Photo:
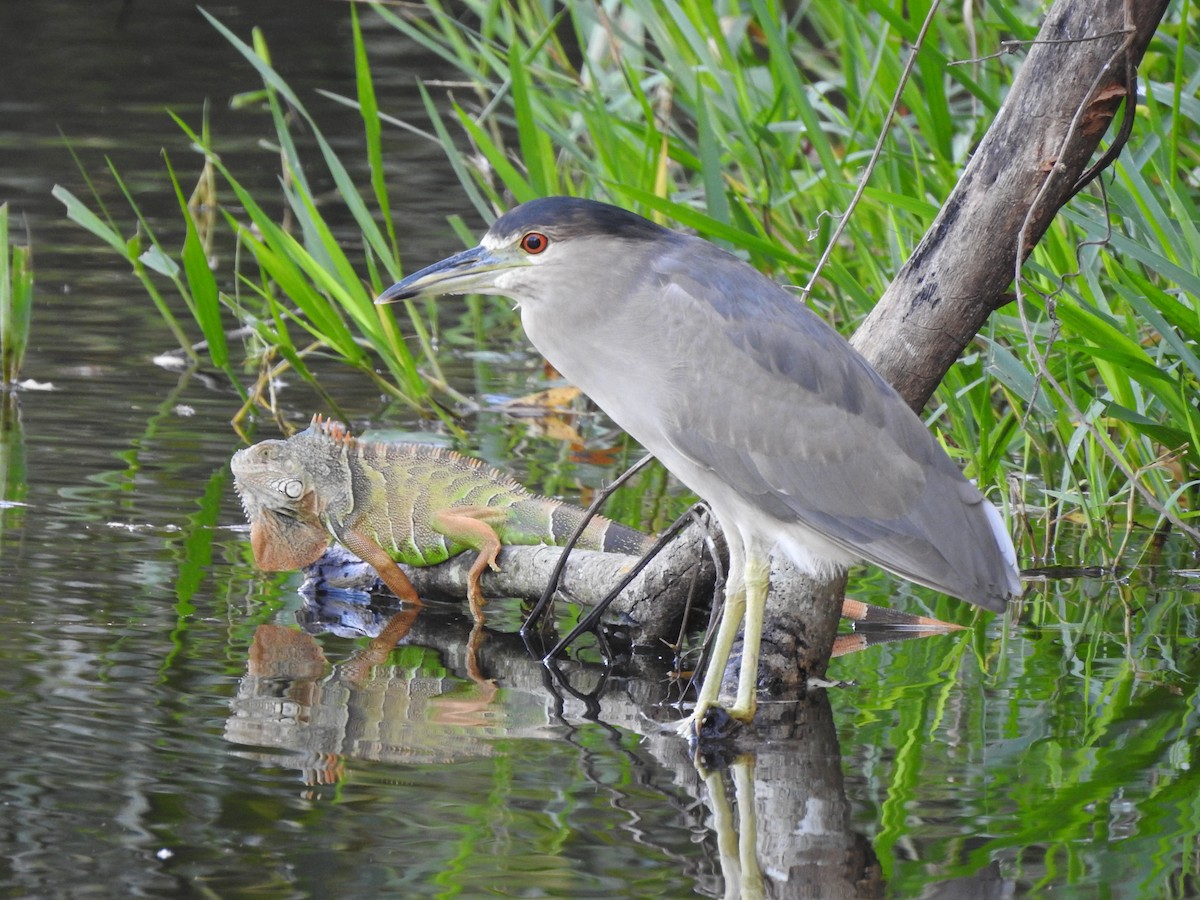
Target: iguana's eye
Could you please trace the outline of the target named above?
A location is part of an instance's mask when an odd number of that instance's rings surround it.
[[[287,497],[292,500],[299,499],[303,493],[303,485],[301,481],[294,479],[290,479],[281,483],[279,487],[280,491]]]

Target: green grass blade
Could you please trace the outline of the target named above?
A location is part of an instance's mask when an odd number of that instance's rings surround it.
[[[495,142],[491,136],[464,110],[456,104],[455,109],[460,123],[471,138],[479,152],[484,156],[499,178],[512,194],[518,203],[540,196],[539,191],[531,181],[525,178],[510,160],[504,148]]]
[[[225,332],[222,321],[217,283],[198,233],[195,222],[168,156],[164,153],[164,160],[185,224],[185,238],[181,256],[184,273],[193,303],[193,313],[207,344],[210,358],[215,367],[230,372],[229,355]]]
[[[697,126],[699,138],[699,164],[708,214],[715,220],[725,224],[730,223],[730,209],[725,190],[725,183],[718,139],[712,126],[710,105],[702,94],[697,109]]]
[[[126,240],[112,227],[95,214],[66,188],[56,184],[51,191],[51,195],[65,205],[68,218],[84,228],[107,244],[121,256],[128,259]]]
[[[508,61],[513,103],[516,116],[517,133],[521,154],[528,176],[528,183],[535,196],[546,196],[560,193],[553,149],[550,140],[533,109],[533,99],[528,70],[519,45],[513,44],[509,49]]]
[[[356,85],[358,106],[363,123],[373,192],[386,230],[392,258],[398,260],[400,256],[387,190],[381,138],[382,127],[377,99],[356,5],[350,4],[353,39]]]
[[[418,84],[418,89],[439,141],[445,149],[447,159],[461,186],[474,207],[490,222],[495,216],[492,205],[480,190],[471,172],[471,166],[462,152],[458,149],[455,141],[446,126],[438,107],[423,84]]]
[[[33,285],[32,250],[26,246],[10,245],[9,208],[7,203],[0,203],[0,385],[15,383],[19,376],[28,344],[31,316]]]
[[[806,265],[807,261],[788,251],[772,240],[748,233],[735,226],[721,222],[690,206],[665,199],[643,190],[625,186],[621,192],[650,209],[658,211],[683,226],[694,229],[712,239],[720,240],[784,264],[799,267]]]

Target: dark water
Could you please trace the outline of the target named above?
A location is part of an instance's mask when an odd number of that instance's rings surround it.
[[[222,156],[255,190],[272,191],[277,165],[262,112],[227,108],[230,95],[258,87],[253,74],[187,2],[58,2],[0,5],[0,193],[33,241],[38,290],[26,376],[54,390],[22,390],[0,444],[6,502],[0,509],[0,894],[13,897],[252,896],[769,896],[1190,896],[1198,890],[1200,794],[1195,757],[1200,673],[1192,578],[1140,569],[1116,579],[1036,582],[1017,622],[993,621],[961,635],[882,645],[836,660],[830,674],[849,683],[802,705],[780,701],[754,750],[700,771],[677,738],[660,727],[666,670],[650,660],[638,674],[614,678],[595,702],[554,688],[514,635],[520,609],[498,601],[476,648],[463,604],[430,604],[416,619],[394,619],[398,607],[302,602],[294,576],[267,576],[254,570],[226,463],[241,441],[228,425],[238,399],[202,377],[169,373],[151,360],[173,340],[126,267],[63,216],[50,187],[86,190],[59,134],[67,134],[106,199],[119,209],[105,154],[166,228],[174,215],[158,151],[167,146],[176,165],[198,167],[164,107],[197,122],[206,98]],[[351,156],[360,131],[354,114],[315,95],[314,88],[353,93],[348,16],[343,4],[255,1],[209,8],[242,36],[262,25],[278,67]],[[468,212],[437,147],[396,131],[386,146],[403,207],[399,231],[412,265],[458,248],[444,217]],[[601,425],[582,452],[493,415],[476,420],[475,451],[555,494],[598,483],[612,472],[580,461],[613,442]],[[536,361],[510,327],[482,355],[451,350],[446,365],[467,393],[519,394],[538,378]],[[371,51],[387,111],[420,120],[413,79],[449,74],[368,18]],[[361,420],[414,429],[361,378],[327,365],[323,386]],[[856,596],[967,621],[951,602],[867,572],[851,581]],[[305,387],[288,386],[283,405],[298,420],[321,407]],[[1171,544],[1153,561],[1177,570],[1195,562]],[[596,684],[600,673],[589,667],[571,672],[575,688]]]

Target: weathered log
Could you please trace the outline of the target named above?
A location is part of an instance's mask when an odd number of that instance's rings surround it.
[[[676,638],[690,596],[701,609],[710,606],[717,574],[710,553],[705,551],[706,531],[699,523],[691,523],[622,592],[610,608],[611,616],[628,624],[635,645],[652,645]],[[504,546],[498,559],[499,571],[485,571],[481,583],[486,597],[515,597],[530,601],[537,601],[562,553],[560,546]],[[638,559],[632,556],[574,549],[569,556],[559,589],[571,600],[588,607],[600,603]],[[375,570],[336,544],[320,560],[305,569],[305,592],[327,589],[375,593],[381,586]],[[465,598],[467,575],[474,558],[469,552],[435,566],[417,568],[400,564],[422,597]]]

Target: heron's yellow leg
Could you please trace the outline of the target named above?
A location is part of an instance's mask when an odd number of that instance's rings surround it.
[[[770,566],[768,557],[757,549],[751,548],[746,562],[744,583],[745,597],[745,620],[742,659],[739,675],[737,696],[733,707],[727,710],[730,716],[744,722],[752,721],[756,710],[758,671],[760,650],[766,603],[769,589]]]
[[[744,553],[737,541],[729,537],[729,572],[726,582],[726,592],[719,626],[710,653],[707,667],[692,715],[680,723],[679,734],[686,736],[698,736],[698,731],[709,709],[717,705],[722,680],[731,650],[746,610],[746,591]]]

